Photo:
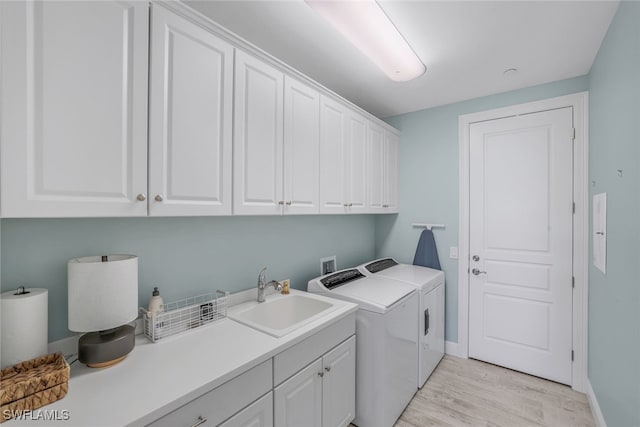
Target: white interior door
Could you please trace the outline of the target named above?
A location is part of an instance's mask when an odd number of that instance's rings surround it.
[[[573,128],[571,108],[559,109],[472,124],[470,128],[470,207],[469,356],[563,383],[571,385],[572,295],[572,180]]]

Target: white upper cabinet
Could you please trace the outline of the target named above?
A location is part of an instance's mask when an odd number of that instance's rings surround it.
[[[347,160],[346,164],[347,168],[346,195],[347,207],[349,213],[365,213],[367,208],[367,189],[368,185],[367,168],[367,139],[368,121],[361,115],[351,110],[348,116],[347,129],[348,133],[347,142]]]
[[[386,157],[385,150],[385,132],[382,127],[372,122],[369,123],[368,158],[368,172],[369,184],[368,207],[370,212],[383,212],[385,201],[385,185],[384,181],[385,177],[385,161]]]
[[[234,214],[281,214],[284,205],[283,190],[283,101],[284,95],[283,86],[284,74],[273,67],[239,50],[236,50],[235,86],[234,158]]]
[[[368,186],[367,165],[367,130],[368,122],[363,116],[344,105],[321,95],[320,130],[320,212],[325,213],[367,213],[367,191]]]
[[[232,145],[233,47],[199,26],[161,7],[152,5],[149,123],[149,214],[155,216],[200,215],[230,215],[232,208]]]
[[[4,2],[0,7],[2,34],[2,64],[0,89],[2,93],[1,169],[2,195],[1,212],[3,217],[63,217],[138,216],[147,214],[147,92],[148,6],[147,2]]]
[[[399,182],[398,176],[399,170],[399,146],[400,140],[399,136],[394,133],[385,130],[385,143],[384,184],[384,200],[383,207],[386,212],[393,213],[398,212],[399,208],[398,198]]]
[[[346,172],[347,162],[348,112],[344,106],[325,96],[321,96],[320,113],[320,213],[346,213],[348,205],[346,198],[347,176]]]
[[[287,76],[285,80],[284,123],[284,214],[319,214],[319,128],[320,104],[318,92],[294,79]]]

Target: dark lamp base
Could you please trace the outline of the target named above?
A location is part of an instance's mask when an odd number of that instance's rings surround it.
[[[135,328],[130,325],[123,326],[106,331],[86,333],[80,337],[78,345],[78,359],[81,363],[85,363],[90,367],[94,367],[98,368],[110,366],[119,362],[125,358],[127,354],[131,352],[135,345]]]

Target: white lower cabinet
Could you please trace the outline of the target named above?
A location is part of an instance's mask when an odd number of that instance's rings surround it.
[[[275,388],[274,410],[275,424],[280,427],[296,427],[300,426],[317,427],[322,427],[322,377],[323,373],[322,360],[320,358],[279,386]]]
[[[270,392],[220,425],[220,427],[273,427],[273,392]]]
[[[271,391],[272,387],[272,358],[245,372],[166,415],[150,424],[153,427],[191,427],[196,425],[211,426],[218,425],[229,418],[235,414],[240,415],[244,410],[248,410],[252,402]],[[232,425],[263,425],[262,424],[247,424],[228,424]],[[263,424],[267,427],[272,424]]]
[[[275,426],[292,427],[302,426],[329,427],[341,427],[348,426],[355,416],[355,335],[314,361],[305,368],[275,388],[274,403]]]

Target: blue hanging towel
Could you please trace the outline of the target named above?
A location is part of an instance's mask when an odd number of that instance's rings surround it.
[[[413,261],[413,265],[417,265],[434,269],[441,270],[434,237],[432,230],[425,229],[420,236],[418,244]]]

